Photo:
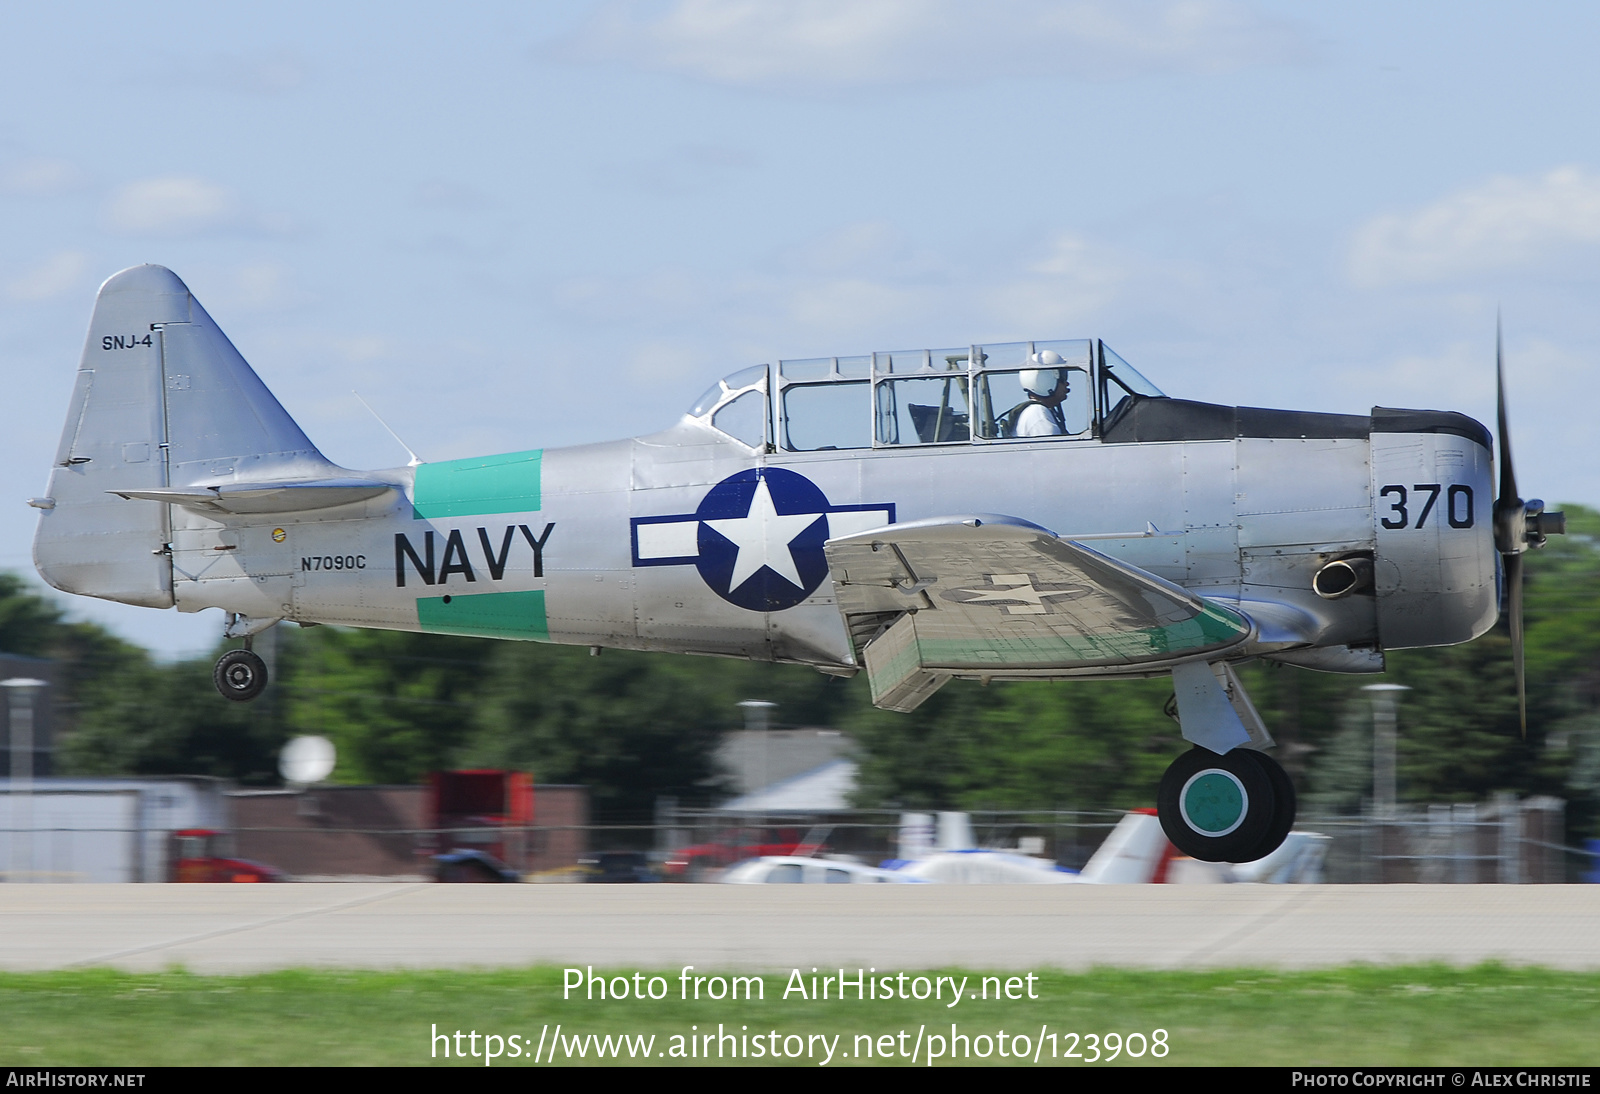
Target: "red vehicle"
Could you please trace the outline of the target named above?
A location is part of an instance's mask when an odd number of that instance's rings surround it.
[[[811,855],[821,848],[820,842],[794,828],[765,829],[729,829],[713,840],[672,850],[663,864],[663,873],[667,878],[696,881],[708,870],[719,869],[750,858],[769,856]]]
[[[187,829],[174,832],[170,838],[169,879],[174,882],[197,883],[242,883],[279,882],[285,880],[282,872],[270,866],[235,857],[231,834],[209,829]]]
[[[496,868],[525,869],[528,829],[534,821],[534,787],[531,773],[495,770],[434,772],[430,776],[428,826],[436,832],[433,854],[444,855],[460,851],[476,852],[491,859]]]

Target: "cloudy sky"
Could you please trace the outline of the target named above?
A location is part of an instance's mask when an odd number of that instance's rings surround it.
[[[1181,0],[1019,0],[983,5],[942,0],[602,0],[546,4],[366,5],[165,3],[157,16],[107,4],[13,5],[0,19],[8,54],[0,79],[0,358],[7,382],[0,445],[0,568],[30,572],[31,496],[43,492],[97,284],[128,264],[158,262],[180,274],[326,454],[349,467],[395,466],[406,456],[351,393],[357,389],[426,460],[604,439],[662,427],[719,375],[770,359],[1034,338],[1100,336],[1171,394],[1221,402],[1363,413],[1374,404],[1459,409],[1492,423],[1494,315],[1504,312],[1518,476],[1525,494],[1600,505],[1593,418],[1600,401],[1600,146],[1597,140],[1599,10],[1580,5],[1306,4]],[[74,600],[73,610],[170,655],[209,647],[219,621]]]

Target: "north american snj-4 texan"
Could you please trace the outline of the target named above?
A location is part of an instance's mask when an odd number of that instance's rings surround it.
[[[1099,340],[1024,342],[802,360],[744,369],[717,382],[669,429],[633,439],[354,472],[327,462],[174,273],[152,264],[116,273],[100,289],[49,487],[33,549],[38,572],[56,589],[148,607],[224,611],[229,635],[246,643],[222,656],[214,676],[224,696],[252,699],[267,683],[249,637],[282,620],[772,660],[848,677],[864,669],[877,706],[909,712],[950,680],[1171,677],[1183,737],[1195,746],[1169,767],[1157,796],[1161,823],[1180,851],[1211,861],[1253,861],[1277,847],[1294,821],[1294,790],[1233,667],[1258,658],[1329,672],[1379,673],[1387,650],[1467,642],[1491,628],[1506,601],[1521,692],[1521,557],[1565,522],[1517,493],[1509,454],[1501,377],[1499,496],[1495,498],[1490,431],[1462,413],[1381,408],[1355,415],[1230,407],[1167,397]]]

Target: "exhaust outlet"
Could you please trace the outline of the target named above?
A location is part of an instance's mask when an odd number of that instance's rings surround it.
[[[1337,600],[1372,588],[1374,568],[1372,559],[1358,556],[1330,562],[1318,569],[1313,578],[1312,585],[1313,591],[1320,597],[1327,600]]]

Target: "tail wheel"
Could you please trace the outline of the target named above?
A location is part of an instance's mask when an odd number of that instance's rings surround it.
[[[1256,852],[1274,830],[1278,807],[1273,778],[1250,750],[1236,749],[1222,756],[1199,746],[1175,759],[1163,776],[1158,793],[1158,818],[1167,837],[1180,852],[1205,862],[1244,862],[1259,856]]]
[[[263,660],[251,651],[240,649],[224,653],[214,667],[213,678],[216,688],[224,698],[235,701],[250,701],[260,695],[267,685],[267,669]]]

